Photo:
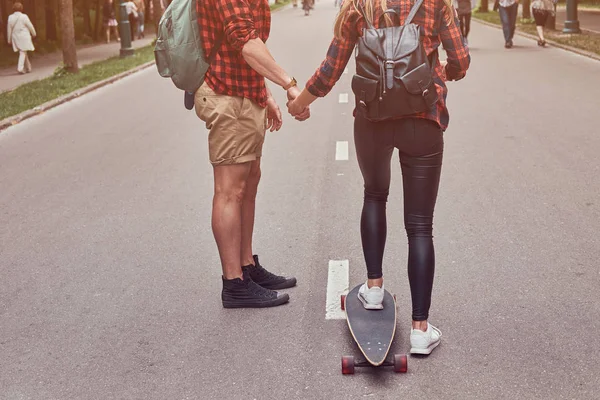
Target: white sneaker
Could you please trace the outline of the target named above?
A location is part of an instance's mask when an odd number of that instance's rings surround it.
[[[383,309],[383,300],[385,291],[382,284],[382,288],[375,286],[369,289],[367,283],[364,283],[359,290],[358,295],[359,300],[361,301],[365,309],[372,310],[379,310]]]
[[[440,343],[442,334],[440,330],[428,323],[428,327],[426,332],[420,331],[422,330],[411,329],[410,339],[411,347],[410,354],[418,354],[429,355]]]

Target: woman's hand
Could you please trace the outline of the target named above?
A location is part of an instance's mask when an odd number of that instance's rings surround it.
[[[267,100],[267,124],[266,129],[269,130],[270,128],[270,132],[279,131],[282,125],[282,115],[279,107],[273,97],[269,96]]]

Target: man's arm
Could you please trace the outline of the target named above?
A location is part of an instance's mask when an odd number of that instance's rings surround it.
[[[282,87],[285,87],[293,80],[280,65],[276,62],[263,41],[259,37],[248,41],[242,48],[242,55],[247,63],[256,71],[267,79]]]

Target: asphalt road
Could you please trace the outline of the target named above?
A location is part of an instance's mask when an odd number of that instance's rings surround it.
[[[255,249],[269,270],[295,274],[299,282],[287,306],[266,310],[224,310],[220,303],[220,266],[209,223],[212,185],[205,130],[194,114],[183,109],[180,92],[150,68],[0,133],[0,399],[516,399],[591,399],[600,397],[600,351],[594,334],[600,330],[599,268],[600,169],[597,89],[600,85],[600,63],[556,48],[539,49],[533,41],[517,36],[514,49],[504,50],[501,31],[474,23],[470,39],[473,61],[466,80],[450,84],[451,125],[446,134],[445,161],[435,223],[437,265],[431,321],[444,332],[443,343],[429,358],[409,358],[409,374],[397,375],[390,370],[359,370],[355,376],[341,376],[340,355],[357,353],[343,320],[325,320],[328,260],[349,260],[351,286],[365,279],[358,228],[363,188],[352,145],[352,103],[339,103],[339,94],[348,93],[354,63],[330,95],[314,104],[312,120],[300,124],[287,117],[282,131],[268,135],[259,197]],[[291,7],[274,15],[270,47],[275,57],[302,82],[308,79],[323,57],[331,34],[335,8],[323,0],[308,19]],[[410,315],[399,164],[395,160],[389,210],[389,236],[385,259],[386,287],[398,296],[399,316],[395,352],[407,352]],[[349,161],[335,161],[336,141],[350,141]],[[283,104],[284,91],[274,90]]]

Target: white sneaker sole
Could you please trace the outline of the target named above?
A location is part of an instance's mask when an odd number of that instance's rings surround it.
[[[375,304],[375,305],[367,303],[366,301],[360,293],[359,292],[358,297],[359,299],[363,305],[364,308],[370,310],[382,310],[383,308],[383,304]]]
[[[427,355],[431,354],[434,349],[440,344],[441,340],[438,340],[438,341],[431,344],[426,348],[417,348],[413,347],[410,349],[410,353],[413,354]]]

